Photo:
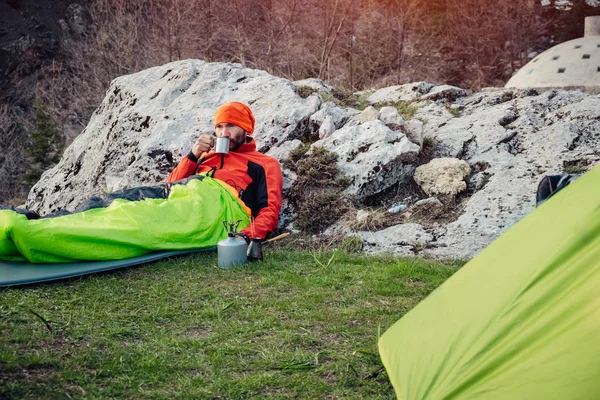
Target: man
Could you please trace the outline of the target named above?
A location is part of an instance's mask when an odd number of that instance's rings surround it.
[[[217,138],[229,138],[229,154],[218,154],[211,150],[215,142],[214,138],[209,135],[203,135],[198,138],[189,154],[183,158],[169,176],[168,182],[172,182],[189,177],[194,174],[205,174],[222,181],[234,188],[243,202],[251,209],[252,215],[251,224],[240,232],[248,239],[264,239],[266,235],[276,229],[282,202],[281,197],[283,182],[281,168],[278,161],[272,157],[262,154],[256,150],[256,144],[251,135],[254,131],[255,121],[253,114],[249,107],[239,102],[230,102],[219,107],[215,114],[215,131]]]

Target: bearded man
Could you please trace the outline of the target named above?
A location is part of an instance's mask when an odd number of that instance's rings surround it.
[[[189,154],[183,158],[169,176],[168,182],[174,182],[196,174],[208,175],[233,187],[242,201],[251,211],[251,223],[240,232],[248,239],[263,239],[277,227],[282,202],[281,198],[283,182],[281,168],[278,161],[274,158],[258,152],[256,148],[256,142],[252,136],[255,126],[255,120],[251,109],[241,102],[229,102],[218,108],[215,114],[214,126],[216,138],[228,138],[230,151],[218,153],[212,150],[215,145],[215,138],[210,135],[203,135],[198,138]]]

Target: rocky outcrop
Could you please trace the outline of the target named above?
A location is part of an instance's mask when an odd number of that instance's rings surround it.
[[[295,83],[237,65],[188,60],[173,63],[114,80],[104,100],[82,133],[67,150],[59,164],[46,173],[30,193],[27,206],[43,214],[63,208],[71,210],[86,198],[96,193],[163,181],[180,158],[187,153],[198,135],[212,132],[212,113],[222,102],[233,100],[245,102],[254,110],[257,122],[255,137],[261,149],[282,161],[300,146],[323,147],[338,154],[338,167],[348,182],[345,192],[357,200],[359,207],[397,210],[379,230],[355,231],[351,228],[362,224],[339,222],[329,230],[359,236],[369,252],[387,251],[399,254],[415,254],[446,258],[471,258],[534,208],[535,188],[544,174],[590,170],[600,159],[600,97],[572,91],[497,90],[470,95],[458,88],[434,85],[423,82],[381,89],[366,98],[373,105],[361,111],[330,100],[335,92],[317,81],[303,81]],[[280,225],[285,226],[295,220],[294,209],[285,198]],[[298,178],[295,172],[284,168],[284,194]],[[400,102],[410,101],[417,113],[400,113]],[[364,218],[366,212],[356,212],[357,218]],[[307,96],[304,87],[312,88]],[[414,173],[429,170],[428,174]]]
[[[214,110],[223,102],[236,100],[248,104],[254,109],[257,122],[254,135],[260,149],[264,152],[271,150],[277,155],[276,148],[288,141],[301,138],[308,126],[309,117],[319,109],[321,101],[318,95],[303,99],[297,95],[295,86],[289,81],[274,77],[262,71],[247,69],[235,64],[207,63],[197,60],[187,60],[149,69],[136,74],[114,79],[103,102],[95,112],[86,128],[67,149],[58,165],[46,172],[32,189],[27,201],[27,206],[43,214],[62,209],[72,210],[91,194],[164,181],[181,157],[188,153],[198,135],[213,132],[212,123]]]

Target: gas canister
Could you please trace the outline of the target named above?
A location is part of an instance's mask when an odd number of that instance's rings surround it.
[[[223,268],[232,268],[236,266],[242,265],[247,263],[247,244],[245,240],[238,236],[237,228],[241,221],[234,222],[222,221],[228,233],[228,237],[218,242],[217,248],[218,258],[218,267]]]

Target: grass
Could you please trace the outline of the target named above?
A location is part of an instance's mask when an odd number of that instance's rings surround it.
[[[359,94],[345,91],[339,91],[334,94],[330,94],[325,92],[319,92],[324,102],[330,101],[334,103],[339,106],[345,107],[349,107],[354,108],[361,111],[367,108],[370,104],[366,99],[375,91],[364,91]]]
[[[314,93],[318,93],[319,91],[320,90],[307,86],[298,86],[297,89],[298,94],[301,98],[305,99],[307,98]]]
[[[153,398],[214,399],[277,398],[281,399],[394,398],[393,390],[377,356],[376,338],[378,326],[384,331],[456,271],[458,264],[435,263],[421,260],[351,255],[342,251],[314,252],[282,248],[265,248],[265,261],[230,270],[216,269],[216,254],[198,254],[128,269],[60,282],[0,290],[0,398]]]

